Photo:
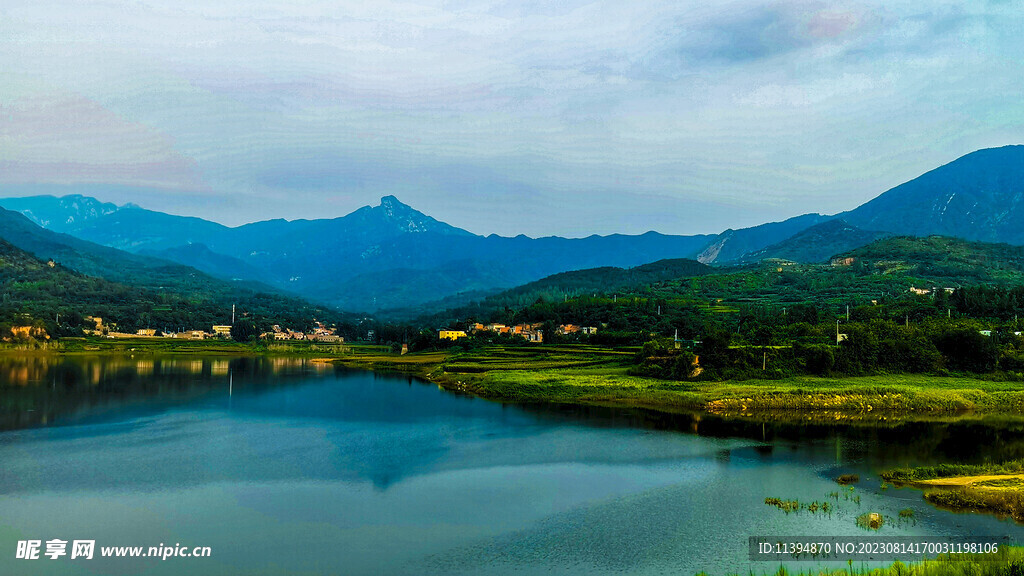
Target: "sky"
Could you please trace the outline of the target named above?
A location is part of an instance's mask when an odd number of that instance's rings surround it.
[[[236,225],[257,220],[337,217],[391,194],[429,215],[476,233],[579,236],[652,231],[674,234],[713,233],[812,212],[836,214],[975,149],[1024,143],[1024,15],[1020,1],[978,2],[659,1],[425,1],[6,0],[0,4],[0,196],[84,192],[97,198]]]

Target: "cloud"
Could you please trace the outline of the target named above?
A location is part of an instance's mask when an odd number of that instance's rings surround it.
[[[108,182],[163,185],[199,212],[207,201],[232,204],[231,218],[316,217],[326,204],[340,214],[392,193],[426,211],[440,205],[465,226],[484,221],[495,230],[545,235],[576,228],[575,215],[584,212],[593,229],[643,231],[657,223],[666,232],[708,231],[806,211],[837,212],[976,147],[1004,144],[1024,127],[1018,101],[1024,82],[1022,16],[1014,5],[810,0],[701,2],[690,0],[515,2],[509,0],[311,1],[296,3],[250,0],[33,1],[5,1],[0,26],[0,107],[0,158],[4,182]],[[501,209],[486,212],[481,197]],[[543,208],[517,212],[526,203]]]
[[[52,92],[28,96],[0,103],[0,180],[10,182],[45,180],[58,183],[77,182],[139,183],[177,187],[200,187],[195,162],[175,151],[172,139],[152,128],[125,119],[89,99],[71,94]]]

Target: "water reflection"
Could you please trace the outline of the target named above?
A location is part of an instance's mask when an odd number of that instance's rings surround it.
[[[5,430],[0,436],[0,533],[48,538],[81,533],[106,544],[200,543],[215,548],[217,564],[202,564],[203,574],[486,574],[535,573],[584,574],[745,573],[749,568],[746,538],[758,534],[850,535],[857,515],[872,510],[891,516],[912,507],[917,524],[882,528],[887,533],[953,537],[967,533],[1024,539],[1024,528],[985,516],[962,516],[934,510],[913,490],[880,489],[876,468],[953,459],[1000,459],[1024,453],[1024,424],[1016,418],[966,418],[945,422],[906,421],[865,424],[742,419],[595,406],[513,405],[453,394],[414,378],[349,370],[300,358],[142,357],[0,357],[0,376],[17,375],[0,385]],[[822,499],[837,487],[832,478],[842,471],[862,474],[857,503],[844,502],[833,516],[783,513],[764,504],[765,497]],[[79,565],[90,573],[181,574],[184,564],[119,559]],[[23,564],[0,554],[0,574],[24,573]]]
[[[287,388],[310,377],[365,378],[365,373],[306,358],[287,357],[75,356],[0,356],[0,431],[68,423],[107,416],[126,408],[162,410],[208,396],[217,398],[239,392],[246,397],[229,405],[236,410],[304,418],[364,419],[369,415],[380,420],[409,420],[427,414],[446,414],[463,411],[467,405],[448,402],[433,395],[411,395],[402,391],[385,393],[360,386],[347,387],[341,396],[326,388],[322,394],[307,389],[292,396]],[[697,413],[674,413],[638,408],[543,404],[519,404],[501,409],[528,413],[532,421],[558,425],[570,422],[600,428],[631,428],[681,432],[715,438],[739,438],[760,441],[769,453],[775,445],[818,443],[833,445],[838,466],[845,460],[876,466],[911,466],[950,461],[974,463],[1024,458],[1024,418],[1008,416],[964,416],[943,420],[890,420],[871,422],[788,420],[770,416],[736,418]],[[374,380],[404,380],[408,386],[430,386],[410,377],[373,374]],[[257,397],[273,390],[280,391],[268,400]]]
[[[284,357],[66,356],[46,355],[0,356],[0,431],[66,422],[118,407],[151,401],[169,405],[187,402],[205,394],[226,390],[228,386],[255,387],[279,386],[306,376],[334,372],[334,366],[304,358]]]

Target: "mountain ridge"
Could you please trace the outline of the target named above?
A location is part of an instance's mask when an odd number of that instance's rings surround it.
[[[944,235],[982,241],[1024,244],[1024,145],[977,150],[889,190],[855,208],[836,215],[805,214],[782,221],[710,235],[616,234],[579,238],[478,235],[437,220],[387,195],[375,206],[364,206],[344,216],[329,219],[295,220],[272,219],[231,228],[198,218],[175,216],[127,205],[109,213],[109,206],[80,196],[62,203],[52,197],[39,201],[46,206],[33,208],[31,198],[0,199],[0,205],[17,205],[41,219],[56,222],[75,237],[135,252],[167,256],[218,277],[234,277],[224,269],[257,270],[263,283],[343,308],[372,301],[381,309],[415,306],[462,292],[475,293],[506,289],[561,272],[607,266],[628,268],[663,259],[692,258],[706,264],[727,265],[770,257],[788,257],[819,262],[826,253],[854,248],[887,234]],[[89,212],[78,218],[68,212],[76,205]],[[451,274],[459,261],[467,265],[467,273]],[[206,252],[182,247],[204,245]],[[828,228],[828,221],[843,222]]]

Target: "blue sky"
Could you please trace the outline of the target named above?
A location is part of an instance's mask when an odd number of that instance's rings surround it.
[[[478,233],[581,236],[596,233],[659,231],[678,234],[716,232],[810,212],[837,213],[974,149],[1024,142],[1024,13],[1019,3],[744,1],[714,3],[682,1],[595,2],[383,1],[364,2],[191,0],[88,1],[6,0],[0,11],[0,196],[84,190],[102,199],[237,224],[261,219],[337,217],[390,194],[440,219]]]

